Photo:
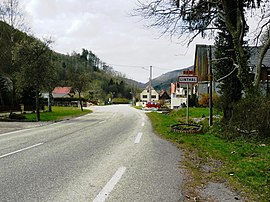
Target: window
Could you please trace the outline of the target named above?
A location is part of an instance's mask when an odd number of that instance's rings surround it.
[[[147,98],[147,95],[143,95],[143,98]]]
[[[152,95],[151,98],[156,99],[156,95]]]

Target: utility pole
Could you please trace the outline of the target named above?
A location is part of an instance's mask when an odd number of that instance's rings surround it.
[[[151,93],[152,89],[152,66],[150,66],[150,71],[149,84],[149,102],[151,102],[152,96],[152,91]]]
[[[213,122],[213,95],[212,91],[213,87],[213,81],[212,64],[212,49],[210,44],[209,49],[209,126],[212,126]]]

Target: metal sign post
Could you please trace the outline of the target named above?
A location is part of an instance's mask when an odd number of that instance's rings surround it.
[[[186,114],[186,124],[189,124],[189,84],[193,84],[198,83],[198,77],[196,76],[179,76],[178,79],[178,83],[185,84],[187,84],[187,98],[186,103],[187,107]]]
[[[189,124],[189,84],[187,84],[187,98],[186,102],[187,104],[186,117],[186,124]]]

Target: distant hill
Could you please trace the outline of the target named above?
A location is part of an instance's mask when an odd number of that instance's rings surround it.
[[[152,80],[152,86],[157,90],[163,90],[161,89],[169,90],[171,82],[172,83],[177,81],[179,75],[182,74],[183,71],[188,70],[193,70],[193,64],[192,66],[185,68],[168,72]],[[147,85],[148,85],[148,83],[144,84]]]
[[[126,81],[125,82],[131,86],[133,86],[140,89],[144,89],[146,86],[146,84],[139,82],[136,81],[131,79],[125,78],[122,79]]]

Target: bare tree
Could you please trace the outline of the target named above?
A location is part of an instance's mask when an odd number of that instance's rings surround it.
[[[26,28],[26,27],[23,9],[21,7],[19,3],[19,0],[4,0],[0,6],[0,20],[6,23],[10,26],[10,29],[7,29],[6,32],[7,37],[10,41],[11,46],[13,47],[15,42],[14,40],[15,34],[19,31],[27,32],[25,31],[30,30]],[[14,60],[14,55],[13,50],[14,48],[11,49],[12,61]]]
[[[255,44],[258,44],[262,46],[258,60],[256,68],[255,81],[255,86],[258,90],[260,83],[260,78],[262,63],[265,56],[270,47],[270,5],[268,5],[268,12],[264,13],[261,18],[258,24],[257,30],[257,34],[255,38],[256,41],[257,39],[257,43]]]
[[[1,40],[7,40],[8,42],[8,47],[4,48],[5,53],[1,53],[1,57],[6,57],[0,59],[7,61],[6,66],[3,71],[6,76],[12,81],[12,105],[15,105],[16,95],[16,77],[15,75],[17,70],[18,70],[15,64],[15,60],[14,53],[15,43],[17,43],[22,37],[22,33],[19,32],[22,31],[26,32],[28,30],[26,27],[24,19],[24,14],[23,10],[20,5],[19,0],[3,0],[0,5],[0,20],[7,24],[9,26],[4,26],[3,31],[1,38]]]
[[[244,37],[249,28],[246,20],[247,18],[247,11],[252,10],[256,12],[256,9],[260,8],[264,11],[260,14],[265,15],[270,13],[268,10],[263,10],[269,4],[269,0],[189,0],[154,0],[142,2],[138,0],[139,8],[135,10],[135,15],[142,15],[144,18],[152,20],[149,26],[152,27],[163,27],[163,34],[168,33],[171,35],[176,35],[180,37],[188,37],[188,44],[194,40],[199,35],[204,37],[209,36],[213,36],[218,29],[216,25],[217,19],[223,21],[226,29],[232,37],[234,49],[236,56],[236,60],[235,62],[238,68],[238,76],[244,88],[244,91],[248,94],[252,94],[254,90],[252,81],[249,75],[249,70],[247,66],[247,57],[244,50]]]
[[[50,46],[53,42],[49,39],[45,39],[42,41],[37,39],[33,37],[29,37],[23,40],[21,44],[17,44],[15,50],[15,55],[17,60],[20,65],[20,72],[16,75],[18,83],[19,83],[21,88],[30,88],[34,89],[35,93],[36,103],[36,120],[40,122],[40,105],[39,101],[40,91],[47,88],[49,81],[52,77],[54,70],[51,59],[52,55],[52,50],[51,52]]]

